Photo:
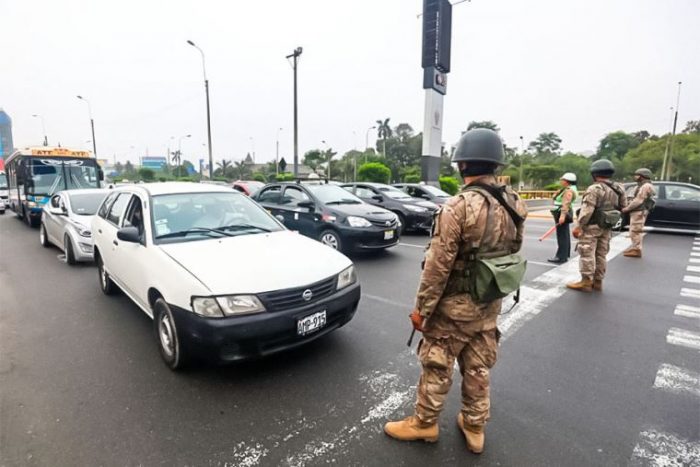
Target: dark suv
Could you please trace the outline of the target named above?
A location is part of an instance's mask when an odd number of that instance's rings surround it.
[[[434,213],[438,207],[435,203],[428,201],[413,198],[406,193],[392,186],[378,183],[360,182],[356,183],[346,184],[341,186],[366,202],[394,212],[397,216],[401,225],[400,231],[409,230],[430,230]]]
[[[647,217],[645,225],[651,227],[686,230],[700,230],[700,186],[687,183],[664,181],[653,182],[654,187],[657,192],[656,205]],[[629,199],[633,198],[637,183],[629,183],[624,185],[626,193]],[[625,214],[622,219],[622,226],[626,227],[629,223],[629,215]]]
[[[384,249],[397,245],[399,241],[399,225],[397,217],[393,213],[366,203],[337,185],[327,184],[301,184],[293,182],[268,184],[251,197],[269,211],[288,228],[315,239],[335,249],[344,251],[380,249]]]

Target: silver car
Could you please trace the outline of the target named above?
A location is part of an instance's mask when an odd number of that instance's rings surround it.
[[[53,244],[64,252],[66,262],[71,265],[82,261],[93,261],[93,238],[90,229],[91,222],[100,205],[110,190],[106,189],[78,189],[61,191],[52,196],[43,209],[40,230],[40,241],[43,247],[49,247]]]

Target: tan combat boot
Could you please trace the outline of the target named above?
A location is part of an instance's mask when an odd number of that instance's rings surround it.
[[[458,426],[464,434],[466,441],[468,450],[476,454],[481,454],[483,451],[485,438],[483,425],[465,425],[462,413],[459,413],[457,419]]]
[[[384,430],[387,435],[393,438],[403,441],[411,441],[422,440],[428,442],[435,442],[438,440],[439,428],[437,423],[431,424],[424,423],[415,415],[400,421],[385,423]]]
[[[636,258],[641,258],[642,254],[641,250],[635,248],[631,248],[623,252],[623,256],[627,257]]]
[[[586,292],[592,292],[593,288],[593,281],[587,278],[583,278],[579,281],[566,284],[567,288],[579,291]]]
[[[596,291],[602,291],[603,289],[603,281],[601,280],[594,280],[593,282],[592,289]]]

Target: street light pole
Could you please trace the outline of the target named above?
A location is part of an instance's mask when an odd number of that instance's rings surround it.
[[[369,149],[368,144],[368,140],[369,132],[374,129],[376,128],[376,126],[372,126],[367,129],[366,133],[365,156],[365,164],[367,161],[367,150]]]
[[[292,66],[293,68],[293,83],[294,91],[293,89],[294,111],[294,175],[295,179],[298,178],[298,111],[297,88],[297,66],[299,58],[302,53],[302,47],[297,47],[292,54],[286,56],[287,59],[293,58]]]
[[[187,39],[187,43],[197,49],[201,53],[205,90],[206,101],[207,123],[208,153],[209,163],[209,178],[212,179],[214,169],[213,164],[211,133],[210,105],[209,92],[209,85],[206,73],[205,60],[205,55],[202,49],[196,45],[193,41]]]
[[[43,142],[43,146],[48,146],[48,142],[45,125],[45,121],[43,116],[38,114],[33,114],[32,117],[39,118],[40,118],[42,126],[42,130],[44,138]]]
[[[77,98],[87,103],[88,107],[89,114],[91,126],[93,150],[94,157],[97,158],[97,154],[96,143],[95,134],[94,121],[92,115],[90,102],[85,98],[80,95],[77,95]]]
[[[279,173],[279,132],[283,130],[284,129],[280,127],[277,131],[276,136],[276,152],[275,165],[276,175],[280,174]]]
[[[679,103],[680,99],[681,86],[682,82],[680,80],[678,83],[677,104],[676,102],[675,114],[673,123],[673,127],[671,137],[669,148],[669,154],[667,167],[668,179],[670,180],[671,173],[672,169],[673,151],[674,142],[676,131],[678,116]]]
[[[331,168],[330,170],[331,160],[330,153],[328,145],[326,141],[322,139],[321,143],[325,145],[327,156],[328,154],[327,167],[327,180],[331,180]]]
[[[524,188],[523,171],[523,161],[525,152],[524,149],[524,137],[520,135],[521,149],[520,161],[519,174],[519,190],[522,190]]]
[[[660,180],[665,180],[665,174],[668,161],[669,147],[671,138],[670,136],[673,126],[674,108],[670,106],[669,132],[669,136],[666,142],[664,155],[662,165],[662,170],[660,176]]]

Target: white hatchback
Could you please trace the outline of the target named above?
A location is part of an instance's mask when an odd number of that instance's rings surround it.
[[[302,345],[346,324],[355,314],[360,298],[360,287],[352,262],[342,254],[315,241],[288,230],[266,211],[246,196],[226,187],[188,183],[155,183],[117,187],[105,199],[92,223],[95,260],[98,266],[100,287],[105,294],[113,294],[117,286],[153,319],[160,352],[166,364],[172,369],[180,368],[197,356],[224,362],[262,356]]]

